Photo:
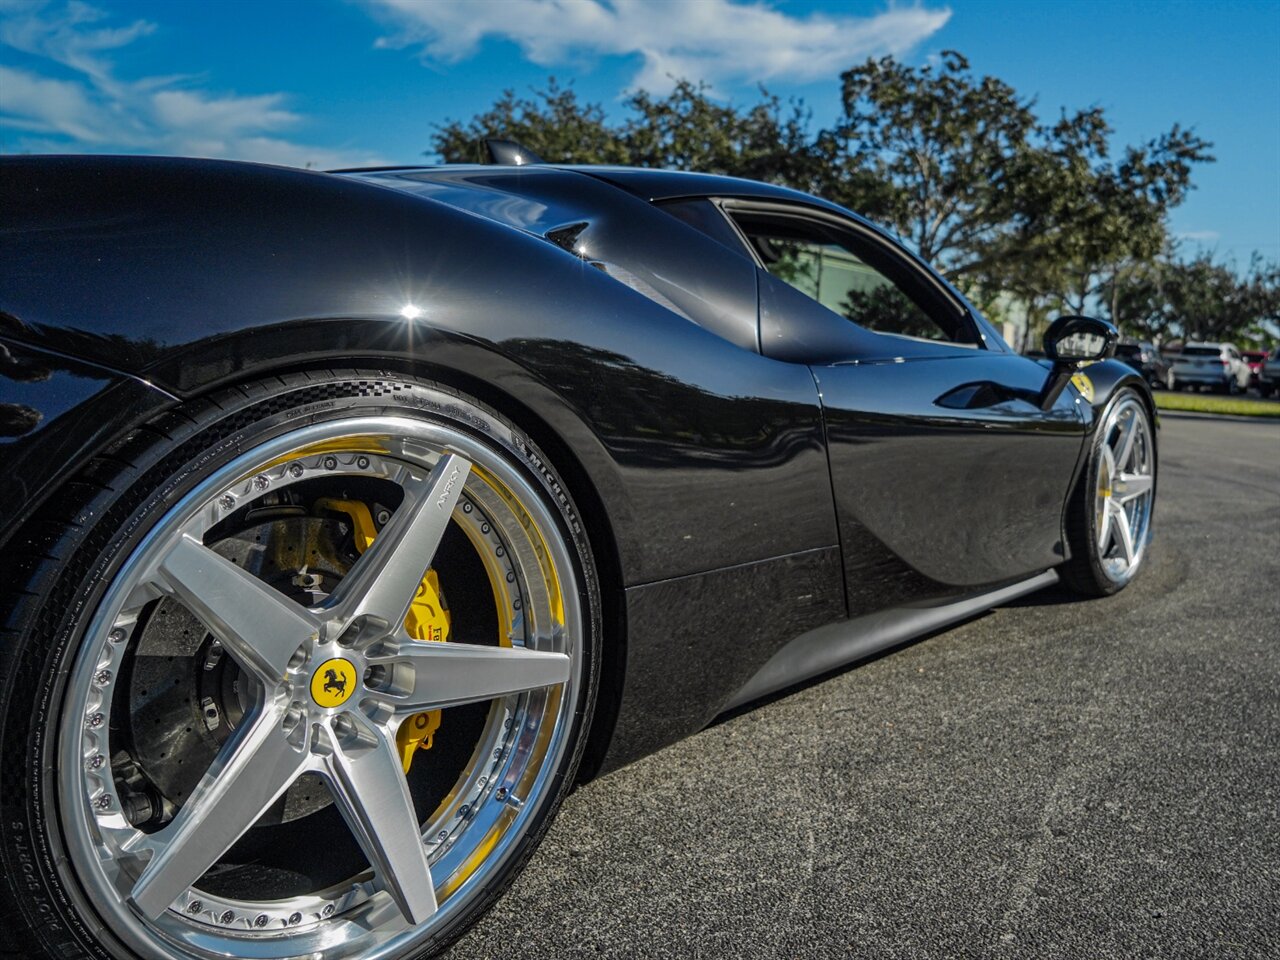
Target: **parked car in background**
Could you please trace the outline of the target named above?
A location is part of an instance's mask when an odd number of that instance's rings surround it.
[[[1154,345],[1147,341],[1139,341],[1118,344],[1114,358],[1127,364],[1142,374],[1151,386],[1157,388],[1164,388],[1168,386],[1169,365]]]
[[[1249,386],[1254,387],[1259,386],[1262,365],[1267,358],[1267,352],[1263,350],[1248,350],[1240,352],[1243,360],[1250,369],[1250,375]]]
[[[1276,345],[1264,361],[1259,372],[1258,385],[1259,391],[1264,398],[1280,392],[1280,345]]]
[[[1188,342],[1183,347],[1179,355],[1173,359],[1167,382],[1171,389],[1211,389],[1219,392],[1235,394],[1244,391],[1249,385],[1250,372],[1249,368],[1234,345],[1227,343]]]

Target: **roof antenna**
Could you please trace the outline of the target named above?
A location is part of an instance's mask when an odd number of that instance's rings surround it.
[[[543,159],[513,140],[492,138],[483,140],[489,155],[490,163],[502,165],[523,165],[544,163]]]

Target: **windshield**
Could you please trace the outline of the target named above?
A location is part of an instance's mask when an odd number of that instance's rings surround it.
[[[1207,357],[1219,357],[1221,353],[1220,348],[1210,347],[1185,347],[1182,351],[1182,356]]]

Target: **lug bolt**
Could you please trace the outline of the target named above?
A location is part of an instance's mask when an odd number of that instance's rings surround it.
[[[236,501],[234,496],[228,493],[220,497],[218,503],[225,510],[230,510],[234,508]]]
[[[508,792],[505,787],[500,787],[495,793],[495,799],[500,802],[504,801],[506,799]]]
[[[105,720],[103,713],[97,713],[87,717],[87,723],[90,728],[96,728],[101,727]]]
[[[298,463],[294,463],[289,466],[288,470],[291,476],[296,479],[301,477],[304,472],[304,467]]]
[[[380,525],[384,525],[390,520],[390,513],[386,510],[379,510],[376,516],[377,521]]]
[[[368,469],[370,462],[368,457],[364,456],[357,457],[357,467],[362,470]]]
[[[335,910],[334,905],[332,903],[326,904],[323,909],[322,914],[324,918],[329,918],[334,914]]]
[[[500,546],[495,549],[495,555],[500,558],[505,556],[505,549]]]
[[[437,839],[441,842],[447,840],[448,836],[448,831],[443,830],[439,832]]]
[[[111,675],[110,671],[105,669],[98,672],[95,676],[95,682],[100,685],[105,685],[109,683],[111,679]]]
[[[260,474],[254,478],[253,483],[254,488],[259,491],[264,491],[269,487],[271,482],[270,477],[264,474]]]
[[[202,911],[203,905],[200,900],[193,900],[188,904],[187,911],[192,914],[197,914]]]
[[[471,503],[463,503],[463,509],[464,513],[470,514],[473,509]]]
[[[96,808],[104,810],[110,808],[112,802],[110,796],[104,794],[95,801]]]
[[[302,919],[302,914],[299,912],[294,912],[289,917],[287,923],[291,926],[299,924]]]
[[[338,464],[337,459],[332,456],[326,456],[323,461],[323,465],[326,470],[333,470],[337,468]]]
[[[512,601],[512,606],[514,610],[520,610],[522,606],[522,601],[518,598]]]
[[[98,754],[89,759],[87,763],[88,768],[94,770],[100,769],[105,764],[105,758],[100,754]]]
[[[254,925],[259,928],[262,928],[267,926],[269,922],[269,917],[265,914],[259,914],[254,921]]]
[[[235,914],[231,911],[227,909],[219,918],[220,922],[225,925],[231,924],[235,919]]]
[[[463,804],[458,811],[458,818],[465,819],[469,816],[471,809],[468,804]]]
[[[111,630],[108,635],[108,638],[111,642],[116,643],[122,642],[126,636],[126,631],[118,627]]]

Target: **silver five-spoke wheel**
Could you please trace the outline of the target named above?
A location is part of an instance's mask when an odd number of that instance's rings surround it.
[[[1155,457],[1149,417],[1143,404],[1136,396],[1128,394],[1111,407],[1101,428],[1101,443],[1093,496],[1094,538],[1102,571],[1115,584],[1124,584],[1132,577],[1143,560],[1149,537],[1154,490]]]
[[[372,416],[312,424],[262,443],[207,477],[172,507],[125,559],[103,597],[73,667],[61,719],[58,782],[67,851],[79,880],[115,935],[142,956],[386,957],[399,955],[422,941],[509,857],[561,765],[582,678],[583,619],[572,557],[549,506],[524,471],[467,433],[414,417]]]

